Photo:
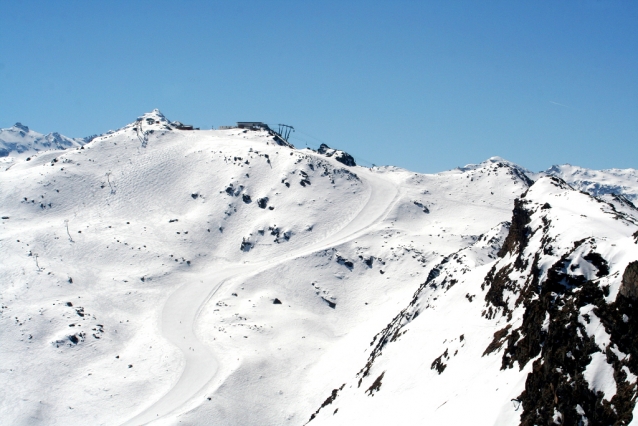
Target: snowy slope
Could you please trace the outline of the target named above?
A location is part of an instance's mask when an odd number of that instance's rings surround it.
[[[41,151],[66,149],[80,146],[87,142],[87,139],[72,139],[54,132],[44,135],[34,131],[25,126],[17,122],[14,126],[4,129],[0,129],[0,157],[16,156],[23,158]]]
[[[636,327],[630,299],[619,294],[624,271],[638,258],[638,210],[632,215],[619,214],[612,206],[573,189],[562,180],[545,177],[536,182],[524,196],[517,200],[511,223],[498,226],[478,240],[474,245],[449,256],[432,270],[411,301],[371,342],[367,361],[353,377],[344,377],[317,413],[311,424],[393,423],[398,417],[407,423],[456,424],[596,424],[628,423],[631,419],[636,391]]]
[[[507,327],[506,337],[522,326],[526,299],[515,305],[512,296],[487,297],[500,290],[490,277],[515,262],[512,241],[517,225],[515,202],[553,206],[530,213],[534,230],[548,214],[556,215],[546,233],[565,236],[554,249],[559,257],[585,232],[607,250],[598,250],[610,267],[608,304],[618,291],[620,274],[635,253],[635,207],[624,199],[596,200],[562,183],[559,191],[547,177],[533,183],[521,167],[496,157],[475,165],[428,176],[392,167],[356,167],[344,152],[325,147],[316,152],[283,144],[268,131],[224,130],[182,130],[156,110],[115,131],[95,138],[81,149],[40,152],[0,172],[2,282],[0,323],[0,373],[6,385],[0,392],[0,418],[8,424],[294,424],[310,424],[415,423],[446,424],[480,418],[487,424],[516,424],[529,403],[520,396],[534,361],[516,358],[522,368],[501,368],[508,351],[504,344],[483,356],[497,331]],[[606,392],[610,386],[610,366],[598,354],[584,375]],[[545,256],[549,239],[536,242],[537,231],[521,257]],[[519,279],[503,291],[522,292],[530,270],[518,268]],[[575,201],[588,219],[570,234]],[[596,271],[579,261],[588,278]]]

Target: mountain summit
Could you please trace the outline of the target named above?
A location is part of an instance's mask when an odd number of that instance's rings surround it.
[[[0,282],[0,377],[8,384],[0,393],[0,417],[8,424],[349,424],[628,424],[635,418],[638,371],[638,319],[632,307],[638,293],[638,211],[632,200],[638,189],[634,170],[595,171],[560,165],[538,175],[499,157],[436,174],[421,174],[394,167],[360,167],[344,152],[326,145],[317,150],[297,149],[266,128],[206,130],[171,121],[155,110],[120,128],[82,142],[59,136],[59,146],[20,124],[0,132],[12,158],[0,174],[0,224],[2,231]]]

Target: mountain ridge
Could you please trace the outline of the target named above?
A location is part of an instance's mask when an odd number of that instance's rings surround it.
[[[147,424],[207,423],[266,424],[450,423],[515,424],[616,421],[626,424],[633,418],[636,389],[634,321],[630,307],[637,287],[633,263],[638,257],[638,211],[630,198],[636,189],[630,174],[579,171],[571,182],[555,176],[528,176],[526,169],[498,157],[438,174],[421,174],[390,166],[368,168],[346,163],[344,153],[326,146],[321,152],[284,145],[266,130],[193,130],[174,124],[156,110],[73,149],[42,151],[15,159],[0,173],[2,209],[0,323],[0,373],[11,386],[0,391],[0,413],[13,424]],[[599,191],[612,180],[622,194]],[[575,183],[584,174],[599,187]]]

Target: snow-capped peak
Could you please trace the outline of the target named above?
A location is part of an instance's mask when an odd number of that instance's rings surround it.
[[[483,162],[487,162],[496,163],[501,162],[513,164],[515,163],[512,163],[499,156],[493,156]]]
[[[177,121],[173,122],[169,121],[161,111],[157,108],[149,112],[143,114],[134,121],[116,130],[111,130],[93,139],[96,141],[102,141],[124,133],[134,132],[144,147],[147,145],[150,135],[157,132],[176,130],[194,130],[193,126],[185,125]]]
[[[459,167],[456,169],[463,172],[476,169],[488,167],[495,164],[496,165],[508,166],[516,169],[525,174],[529,173],[530,171],[522,167],[517,164],[498,156],[493,156],[482,162],[478,164],[468,164],[463,167]]]
[[[87,142],[86,140],[78,138],[70,138],[54,132],[45,135],[29,129],[29,127],[19,122],[8,128],[0,129],[0,157],[19,156],[27,156],[41,151],[65,149],[80,146]]]
[[[106,132],[106,135],[110,135],[117,132],[128,130],[134,130],[140,135],[152,133],[161,130],[199,130],[190,125],[184,124],[178,121],[169,121],[166,117],[157,107],[150,112],[145,113],[140,116],[133,122],[115,131]]]
[[[154,109],[150,112],[146,113],[139,117],[137,121],[148,120],[153,120],[161,122],[166,122],[168,121],[164,115],[162,114],[160,110],[156,108],[157,109]]]
[[[30,131],[28,127],[24,125],[23,125],[19,122],[18,122],[11,128],[14,128],[20,130],[24,132],[28,132]]]
[[[609,194],[623,195],[633,202],[638,201],[638,192],[637,188],[638,180],[638,170],[629,168],[627,169],[616,169],[594,170],[568,164],[554,165],[545,171],[544,174],[560,177],[576,189],[588,192],[592,195],[597,197]]]

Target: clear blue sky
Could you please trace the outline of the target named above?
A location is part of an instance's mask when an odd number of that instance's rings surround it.
[[[357,158],[380,165],[391,164],[422,172],[437,172],[498,155],[536,171],[565,162],[592,168],[638,167],[638,2],[634,1],[275,1],[0,1],[0,127],[8,127],[19,121],[42,133],[54,131],[76,138],[121,127],[145,112],[157,107],[169,118],[205,128],[249,120],[291,124],[298,130],[290,140],[300,147],[317,147],[319,140],[352,153]]]

